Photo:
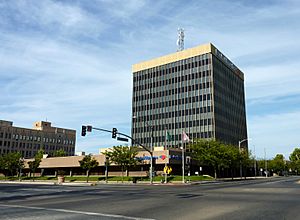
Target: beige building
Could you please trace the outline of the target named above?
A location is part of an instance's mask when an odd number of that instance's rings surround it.
[[[65,175],[83,175],[86,173],[80,167],[79,161],[85,157],[83,156],[70,156],[66,157],[57,157],[43,158],[37,171],[36,175],[55,175],[58,170],[62,170],[65,171]],[[155,160],[154,169],[159,176],[163,171],[165,165],[171,166],[173,170],[173,173],[180,173],[181,169],[181,151],[177,150],[164,150],[160,148],[154,149],[153,156]],[[150,154],[145,151],[139,151],[137,157],[141,162],[136,166],[130,167],[129,176],[147,176],[148,174],[150,163]],[[100,153],[99,155],[94,155],[91,157],[98,161],[99,166],[91,171],[91,175],[105,175],[105,161],[106,159],[104,154]],[[115,164],[110,164],[108,168],[108,176],[116,176],[121,175],[121,167]],[[27,173],[29,172],[28,167],[28,161],[32,161],[32,159],[26,159],[25,162],[25,168],[24,172]]]
[[[39,149],[44,149],[45,153],[51,155],[56,151],[61,149],[65,151],[68,156],[74,155],[75,150],[76,134],[76,130],[54,127],[51,126],[51,122],[39,121],[34,123],[32,129],[28,128],[24,128],[18,127],[13,126],[13,122],[9,121],[0,120],[0,155],[6,154],[10,152],[21,152],[24,158],[32,158],[36,154]]]

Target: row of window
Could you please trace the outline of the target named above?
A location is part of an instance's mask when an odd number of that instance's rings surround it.
[[[31,158],[39,151],[37,150],[33,150],[29,151],[31,150],[19,149],[1,149],[0,147],[0,155],[4,155],[12,152],[20,152],[22,155],[22,157],[27,158]],[[73,155],[74,153],[74,151],[66,149],[59,147],[58,147],[54,149],[53,150],[52,152],[56,150],[63,149],[65,150],[67,155]],[[51,152],[47,150],[45,150],[46,155],[47,154],[51,154]]]
[[[211,71],[210,70],[206,70],[208,71],[198,72],[192,73],[180,76],[170,78],[170,79],[155,81],[157,82],[146,82],[140,81],[136,82],[134,81],[133,87],[133,91],[140,91],[150,89],[152,89],[156,87],[160,87],[169,85],[173,85],[181,82],[188,81],[192,82],[193,81],[196,79],[200,79],[201,78],[203,79],[211,75]],[[209,78],[205,79],[208,80]]]
[[[29,143],[19,142],[3,141],[0,140],[0,146],[7,147],[17,147],[22,148],[20,147],[26,148],[24,147],[38,149],[40,148],[40,144],[35,144]]]
[[[42,145],[40,144],[26,143],[22,142],[0,141],[0,147],[11,147],[12,149],[16,148],[31,149],[36,149],[36,150],[40,149]],[[65,147],[57,145],[44,145],[46,151],[47,149],[51,150],[60,149],[62,148],[67,150],[67,152],[71,152],[74,147]]]
[[[17,141],[21,140],[32,141],[40,142],[42,139],[42,142],[47,143],[57,143],[67,145],[74,145],[75,143],[75,141],[73,140],[64,140],[57,138],[51,138],[45,137],[41,138],[40,136],[32,136],[26,135],[14,134],[1,132],[0,134],[0,138],[11,139],[17,140]]]
[[[139,122],[156,120],[172,118],[184,116],[194,115],[202,113],[208,113],[213,111],[213,107],[211,106],[205,106],[207,107],[203,107],[197,108],[187,109],[180,111],[167,112],[163,113],[149,115],[142,117],[137,118],[135,121],[135,122]],[[132,112],[135,113],[135,111]]]
[[[189,139],[204,138],[211,138],[213,137],[213,133],[212,131],[208,131],[206,132],[202,132],[186,134],[191,138]],[[165,141],[166,136],[155,136],[157,137],[153,137],[153,145],[156,146],[162,145],[166,142]],[[145,137],[141,138],[136,138],[137,142],[147,144],[151,143],[151,137]],[[170,142],[176,141],[177,142],[182,140],[182,134],[178,134],[176,135],[171,135],[171,140],[173,140],[174,141],[169,141],[165,143],[167,144]]]
[[[186,86],[181,87],[163,91],[151,92],[146,94],[142,92],[140,96],[139,93],[135,93],[133,97],[133,101],[135,102],[137,101],[141,101],[149,99],[159,98],[160,97],[169,96],[177,94],[181,94],[187,92],[197,91],[206,89],[211,88],[212,88],[212,83],[210,82],[205,82],[207,83],[203,83]]]
[[[207,59],[209,58],[197,61],[188,60],[183,60],[183,62],[179,62],[173,63],[176,65],[167,69],[167,65],[162,66],[158,67],[161,69],[157,70],[154,68],[137,72],[134,75],[133,79],[134,81],[138,81],[145,80],[158,77],[159,78],[170,73],[172,73],[189,69],[197,68],[198,67],[207,65],[211,64],[211,59]],[[187,63],[183,64],[184,61]]]
[[[187,128],[203,126],[212,125],[213,122],[211,118],[209,118],[207,119],[195,120],[191,121],[179,122],[173,123],[169,123],[157,125],[153,125],[153,131],[161,131],[167,129],[176,129]],[[152,128],[148,126],[144,126],[144,125],[140,127],[134,126],[133,129],[133,133],[137,133],[150,132]]]
[[[154,110],[156,109],[182,105],[187,104],[196,103],[204,101],[210,101],[211,99],[211,94],[205,94],[197,96],[183,98],[181,99],[177,99],[164,102],[154,103],[145,105],[141,105],[136,107],[133,107],[133,112],[140,111],[144,111],[148,109]]]

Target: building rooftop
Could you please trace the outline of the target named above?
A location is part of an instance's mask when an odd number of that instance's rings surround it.
[[[237,68],[228,58],[224,55],[211,43],[207,43],[207,44],[200,45],[192,48],[190,48],[170,54],[156,58],[138,63],[133,65],[132,68],[132,72],[135,73],[142,70],[149,69],[154,67],[161,66],[166,64],[175,62],[181,60],[186,59],[197,56],[209,53],[213,54],[219,58],[231,68],[235,71],[235,72],[240,78],[244,79],[244,75],[242,71]]]

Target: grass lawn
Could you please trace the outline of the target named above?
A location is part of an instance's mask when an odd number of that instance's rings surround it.
[[[185,176],[185,180],[188,181],[197,181],[210,180],[214,180],[212,177],[208,176]],[[149,177],[135,177],[129,176],[131,177],[124,176],[123,178],[123,182],[132,182],[133,180],[142,181],[146,181],[144,182],[150,181]],[[67,182],[86,181],[86,176],[72,176],[74,177],[65,176],[65,181]],[[51,181],[57,181],[57,177],[51,176],[44,176],[40,177],[35,177],[34,176],[34,180]],[[102,177],[96,176],[90,176],[88,181],[94,182],[101,181],[105,181],[105,177],[101,176]],[[168,182],[178,181],[182,181],[182,176],[176,176],[170,175],[172,176],[168,176]],[[13,176],[15,177],[8,177],[0,176],[0,180],[17,181],[19,180],[19,177]],[[115,181],[121,182],[123,177],[119,176],[114,176],[116,177],[108,177],[108,182]],[[154,182],[160,182],[166,178],[163,176],[156,176],[152,178]],[[33,178],[31,177],[22,177],[22,180],[32,180]]]

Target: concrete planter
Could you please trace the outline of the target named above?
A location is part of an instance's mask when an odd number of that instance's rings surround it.
[[[59,176],[57,177],[58,179],[58,184],[61,184],[65,182],[65,177],[63,176]]]

